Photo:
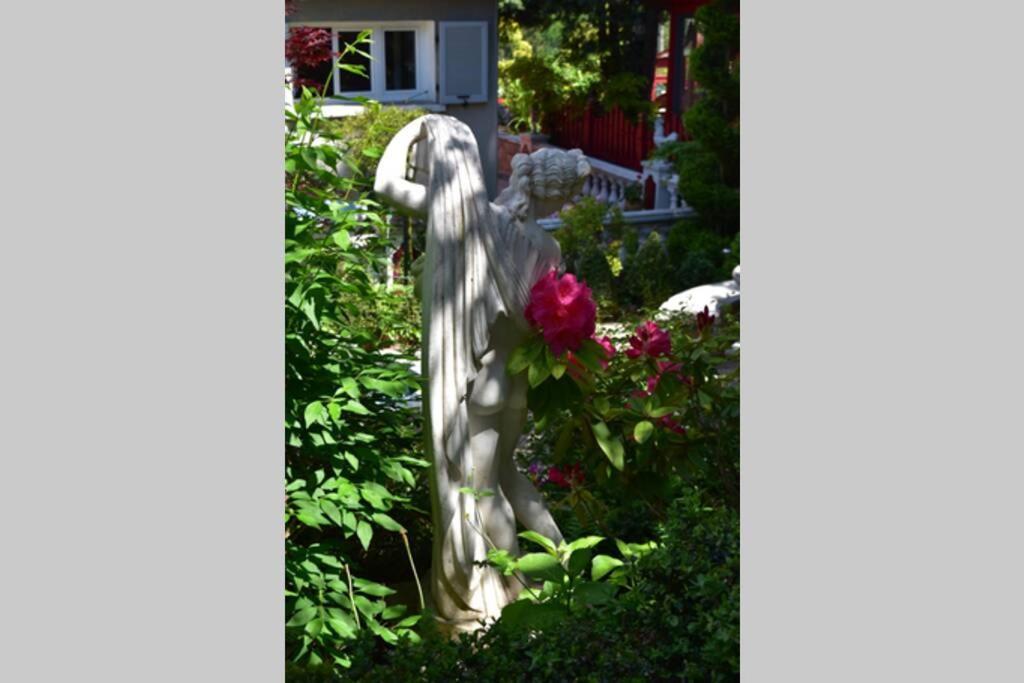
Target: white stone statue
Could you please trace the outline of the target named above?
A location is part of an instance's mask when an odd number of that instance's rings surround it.
[[[374,190],[401,210],[427,218],[427,245],[422,277],[423,335],[423,370],[428,380],[425,398],[426,438],[432,464],[432,509],[434,537],[430,591],[435,613],[455,630],[471,630],[498,616],[505,605],[516,598],[521,587],[515,577],[506,577],[485,563],[487,549],[494,547],[519,555],[516,522],[558,542],[563,539],[540,494],[514,464],[513,453],[526,419],[526,384],[524,376],[510,377],[505,369],[508,356],[529,331],[523,315],[534,282],[560,263],[560,246],[535,220],[552,213],[578,192],[590,168],[581,152],[546,148],[513,157],[510,185],[494,203],[488,202],[477,144],[469,127],[452,117],[432,114],[418,118],[400,130],[386,148],[378,166]],[[459,491],[466,487],[491,494],[479,497]],[[408,158],[415,144],[415,168],[410,175]]]

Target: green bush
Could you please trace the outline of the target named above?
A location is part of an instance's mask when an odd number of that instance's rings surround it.
[[[683,257],[674,270],[672,276],[677,292],[681,292],[691,288],[713,282],[718,280],[718,269],[715,264],[704,252],[693,252]]]
[[[339,177],[335,171],[343,158],[336,132],[324,124],[319,98],[305,88],[288,117],[290,125],[285,142],[285,450],[285,569],[286,651],[289,659],[315,665],[325,662],[342,666],[350,664],[349,643],[365,630],[384,642],[396,642],[420,617],[406,614],[406,606],[385,603],[395,590],[367,577],[372,560],[370,549],[393,534],[402,534],[420,516],[409,503],[426,462],[419,458],[420,420],[405,400],[420,384],[408,357],[381,353],[382,336],[396,333],[393,322],[382,318],[375,302],[381,288],[373,276],[384,268],[389,227],[385,217],[356,179]]]
[[[669,516],[660,533],[660,545],[637,562],[634,587],[609,604],[572,615],[556,626],[528,631],[499,622],[491,629],[449,640],[425,632],[421,643],[404,642],[386,652],[364,637],[354,643],[358,653],[350,671],[337,673],[336,681],[502,681],[545,682],[738,681],[739,672],[739,514],[726,508],[709,506],[694,489],[686,489],[670,508]],[[322,671],[313,670],[289,680],[317,683],[329,680]]]
[[[666,143],[656,150],[655,157],[667,159],[673,163],[679,176],[679,193],[696,212],[702,225],[722,235],[733,236],[740,229],[740,140],[739,117],[740,112],[738,55],[739,47],[739,22],[735,0],[718,0],[698,9],[695,16],[700,31],[706,38],[693,52],[690,59],[693,76],[699,84],[701,97],[684,115],[685,128],[693,141]]]
[[[388,105],[383,105],[375,101],[366,101],[363,112],[357,115],[338,118],[328,120],[324,127],[325,133],[332,136],[341,145],[345,152],[345,161],[352,169],[358,180],[367,187],[371,186],[379,158],[395,133],[411,121],[427,113],[425,109],[409,109]]]
[[[724,251],[729,245],[736,244],[738,253],[738,234],[732,241],[704,226],[703,222],[690,220],[679,222],[673,226],[668,235],[666,246],[672,266],[672,287],[675,293],[697,286],[728,279],[735,264]]]
[[[621,295],[625,303],[652,308],[656,308],[674,293],[672,283],[671,268],[664,242],[658,232],[651,232],[640,246],[633,257],[627,259],[623,265]]]

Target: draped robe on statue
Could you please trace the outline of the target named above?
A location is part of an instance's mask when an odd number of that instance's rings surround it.
[[[423,343],[424,373],[428,380],[426,396],[426,434],[433,466],[432,501],[435,529],[431,583],[434,606],[440,619],[456,622],[496,616],[518,594],[518,583],[485,564],[488,545],[481,533],[486,529],[474,496],[459,491],[464,487],[473,488],[473,454],[470,447],[469,396],[483,356],[491,347],[491,332],[498,316],[505,315],[524,331],[528,328],[523,316],[533,283],[558,264],[550,261],[506,209],[488,202],[476,140],[468,127],[450,116],[424,116],[429,172],[426,259],[423,274],[423,311],[426,328]]]

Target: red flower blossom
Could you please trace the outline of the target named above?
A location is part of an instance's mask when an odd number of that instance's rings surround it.
[[[615,356],[617,352],[609,337],[605,336],[600,339],[594,339],[604,350],[605,352],[606,359],[601,361],[601,365],[603,369],[607,369],[611,359]]]
[[[548,469],[547,476],[547,481],[556,485],[562,488],[573,488],[580,485],[584,482],[585,477],[580,463],[575,463],[571,466],[566,468],[564,472],[560,469],[553,466]]]
[[[649,376],[646,381],[646,391],[634,391],[633,396],[639,398],[645,398],[654,394],[662,378],[666,375],[674,376],[677,380],[683,383],[692,385],[692,379],[682,373],[682,364],[666,360],[657,362],[657,374]]]
[[[626,351],[627,357],[636,358],[645,354],[652,358],[668,355],[671,351],[671,341],[667,333],[662,330],[652,321],[648,321],[637,327],[634,335],[629,341],[631,348]]]
[[[565,274],[560,279],[554,271],[550,271],[533,286],[530,300],[523,313],[528,323],[540,329],[546,342],[555,356],[560,356],[567,351],[578,351],[584,340],[593,336],[596,323],[596,308],[590,288],[570,274]]]
[[[660,426],[681,436],[685,436],[687,430],[675,420],[668,416],[664,416],[657,422]]]

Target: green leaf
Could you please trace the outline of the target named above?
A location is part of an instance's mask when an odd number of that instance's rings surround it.
[[[351,619],[344,620],[337,616],[332,616],[328,618],[327,622],[336,633],[343,638],[353,638],[357,635],[354,623]],[[340,610],[336,610],[340,614],[344,614]]]
[[[360,415],[370,415],[371,413],[368,409],[359,402],[355,400],[351,400],[342,405],[342,410],[354,413]]]
[[[529,553],[518,559],[518,568],[531,579],[562,581],[565,575],[565,571],[559,562],[557,558],[547,553]]]
[[[386,530],[394,532],[401,532],[406,530],[402,526],[387,514],[377,512],[371,515],[373,521]]]
[[[538,354],[540,347],[536,344],[534,339],[531,339],[516,347],[509,356],[507,363],[507,372],[511,375],[517,375],[530,366],[533,360]]]
[[[358,592],[377,597],[383,597],[395,594],[396,591],[382,584],[355,577],[353,580],[353,586]]]
[[[591,577],[594,581],[598,581],[614,569],[625,564],[617,558],[606,555],[598,555],[593,558],[591,573]]]
[[[351,377],[344,377],[341,381],[341,390],[348,394],[352,398],[356,399],[360,397],[360,390],[355,379]]]
[[[516,561],[508,551],[503,549],[490,549],[487,553],[487,559],[491,564],[501,570],[504,575],[510,576],[515,573],[516,565]]]
[[[338,526],[342,526],[342,519],[340,511],[333,502],[325,498],[320,500],[320,506],[329,519]]]
[[[316,639],[319,635],[324,625],[324,620],[320,618],[317,618],[310,621],[306,624],[305,630],[311,638]]]
[[[303,626],[309,622],[318,612],[318,607],[312,606],[297,610],[285,626]]]
[[[581,549],[587,549],[592,548],[600,543],[604,540],[604,537],[596,536],[587,536],[573,541],[567,545],[567,550],[571,552]]]
[[[591,560],[592,554],[591,550],[587,549],[580,549],[572,552],[567,563],[567,569],[568,573],[571,577],[575,577],[583,572],[589,565]]]
[[[592,424],[592,429],[594,436],[597,441],[599,446],[614,467],[621,472],[624,468],[624,448],[620,438],[617,436],[613,437],[606,423],[602,421]]]
[[[359,462],[355,455],[348,451],[343,452],[343,456],[347,462],[352,468],[353,470],[357,471],[359,467]]]
[[[366,482],[360,490],[361,496],[373,507],[378,510],[385,511],[389,509],[387,504],[383,501],[392,497],[389,491],[375,482]]]
[[[590,339],[584,341],[579,350],[573,354],[589,371],[599,374],[602,370],[601,362],[606,358],[604,349],[596,342]]]
[[[540,545],[548,551],[551,555],[556,555],[556,547],[553,541],[545,537],[536,531],[528,530],[518,534],[519,537],[532,541]]]
[[[396,628],[408,628],[414,625],[419,622],[422,616],[421,614],[417,614],[406,617],[396,624]]]
[[[344,229],[340,229],[333,234],[333,239],[340,248],[344,250],[349,249],[350,243],[350,237],[348,231]]]
[[[471,496],[478,500],[482,498],[493,496],[494,492],[486,489],[478,490],[471,487],[460,487],[459,492],[463,494]]]
[[[647,411],[647,415],[653,419],[657,419],[663,417],[672,413],[675,411],[675,407],[668,406],[667,407],[653,408]]]
[[[352,531],[355,531],[357,527],[357,521],[355,515],[350,510],[346,510],[342,512],[343,522],[343,526]]]
[[[324,412],[324,405],[319,401],[314,401],[307,405],[304,412],[304,420],[307,428],[315,422],[317,422]]]
[[[575,586],[573,593],[573,597],[578,605],[597,605],[606,603],[612,599],[617,591],[617,586],[608,583],[582,582]]]
[[[403,615],[408,609],[406,605],[402,604],[397,604],[386,607],[380,617],[385,620],[393,620]]]
[[[564,374],[568,366],[560,362],[556,362],[551,369],[551,376],[557,380],[561,378]]]
[[[649,421],[645,420],[637,423],[634,429],[634,438],[638,444],[642,444],[649,439],[654,430],[654,425]]]
[[[364,550],[368,550],[370,542],[372,538],[373,532],[371,525],[363,520],[359,520],[356,532],[358,538],[364,549]]]
[[[540,360],[532,363],[529,368],[528,375],[528,380],[530,387],[536,387],[546,380],[552,372],[546,362]]]
[[[373,617],[367,616],[366,622],[372,632],[389,644],[393,644],[399,641],[398,636],[391,630],[381,625]]]
[[[651,552],[659,546],[655,541],[650,541],[646,543],[632,543],[628,544],[628,548],[633,556],[641,557]]]

